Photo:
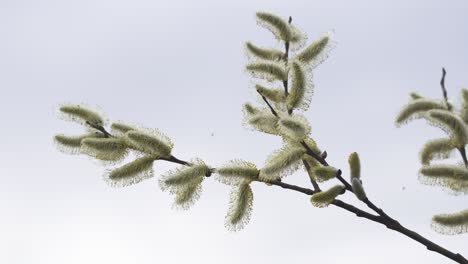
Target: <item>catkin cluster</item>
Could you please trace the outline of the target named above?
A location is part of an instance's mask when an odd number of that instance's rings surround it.
[[[410,102],[402,108],[396,119],[396,125],[400,126],[414,119],[425,119],[429,124],[442,129],[446,133],[446,137],[430,140],[424,145],[420,151],[420,159],[422,166],[419,172],[419,179],[422,183],[430,185],[438,185],[447,191],[452,194],[468,194],[468,163],[466,159],[465,147],[468,142],[468,90],[462,89],[461,94],[463,104],[457,109],[447,101],[426,98],[415,93],[410,94]],[[464,210],[459,212],[448,214],[442,214],[433,216],[431,225],[437,232],[445,234],[458,234],[468,232],[468,210]],[[439,161],[450,158],[454,152],[459,152],[464,162],[456,164],[451,164],[446,160],[444,163]]]
[[[199,199],[204,179],[212,175],[220,182],[232,187],[225,227],[235,231],[241,229],[249,222],[253,204],[252,182],[260,181],[269,184],[293,173],[304,163],[311,180],[321,182],[334,178],[337,172],[335,168],[323,166],[305,153],[310,150],[318,155],[321,153],[316,143],[310,136],[311,128],[307,119],[300,113],[308,109],[313,91],[312,70],[327,58],[329,52],[334,46],[330,34],[326,34],[304,48],[307,39],[304,33],[290,21],[269,13],[259,12],[256,17],[258,24],[272,32],[274,37],[280,42],[280,48],[266,48],[247,42],[245,47],[249,60],[245,70],[255,78],[255,90],[266,105],[257,107],[247,102],[244,107],[245,123],[254,129],[269,134],[280,136],[284,143],[282,147],[270,155],[263,168],[259,169],[251,162],[235,159],[217,168],[213,168],[200,159],[193,159],[189,162],[180,161],[172,155],[173,144],[169,138],[157,130],[120,122],[111,123],[111,133],[105,130],[106,123],[100,114],[81,105],[65,105],[60,108],[60,112],[70,120],[76,121],[85,126],[88,132],[78,136],[56,135],[55,141],[61,150],[74,154],[81,153],[111,165],[125,163],[119,167],[107,169],[104,178],[109,185],[116,187],[126,186],[138,183],[153,176],[153,164],[159,160],[171,161],[181,164],[178,168],[163,174],[159,181],[160,189],[174,195],[174,208],[187,209]],[[320,207],[326,206],[344,191],[344,187],[339,185],[312,197],[312,203]],[[125,162],[130,153],[135,153],[133,161]]]

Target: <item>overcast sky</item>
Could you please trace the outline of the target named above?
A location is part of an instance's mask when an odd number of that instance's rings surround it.
[[[402,128],[395,128],[394,120],[399,108],[407,102],[409,93],[415,90],[426,96],[440,98],[441,66],[446,67],[449,96],[457,104],[460,88],[468,87],[468,5],[466,1],[341,1],[238,1],[83,0],[79,1],[39,0],[0,0],[0,117],[3,122],[0,157],[0,262],[13,264],[104,263],[348,263],[450,263],[447,259],[429,251],[406,237],[335,207],[320,209],[312,207],[307,196],[258,183],[253,184],[254,209],[250,223],[242,232],[232,233],[224,228],[224,218],[228,205],[229,188],[209,179],[204,182],[204,192],[199,202],[188,212],[171,210],[172,197],[160,191],[155,178],[127,188],[117,189],[107,186],[101,176],[106,169],[87,157],[63,155],[55,147],[51,138],[58,133],[76,134],[83,130],[77,125],[59,120],[55,112],[58,104],[70,102],[99,106],[109,119],[135,122],[160,129],[175,142],[174,154],[182,159],[203,158],[210,166],[218,166],[234,158],[247,159],[261,167],[269,153],[282,146],[279,138],[251,131],[242,126],[242,104],[248,101],[260,104],[253,91],[251,79],[243,71],[246,59],[243,47],[245,40],[268,46],[278,45],[269,32],[257,26],[254,15],[256,11],[270,11],[286,17],[290,15],[312,40],[328,31],[333,31],[336,45],[328,60],[314,71],[315,92],[310,109],[305,114],[312,124],[312,135],[329,154],[329,162],[347,172],[347,157],[353,150],[361,154],[363,178],[369,197],[404,225],[454,251],[468,255],[468,235],[444,236],[433,232],[429,227],[432,214],[467,209],[467,197],[449,195],[438,188],[420,184],[417,179],[419,148],[428,140],[443,134],[420,120]],[[302,171],[284,180],[309,187],[306,175]],[[176,166],[158,161],[155,165],[156,177]],[[342,198],[358,205],[349,194]]]

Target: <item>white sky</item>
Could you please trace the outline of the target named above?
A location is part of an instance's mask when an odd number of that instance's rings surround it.
[[[57,151],[52,142],[55,133],[79,133],[80,127],[57,119],[54,110],[62,102],[81,102],[98,106],[108,114],[109,119],[136,122],[160,129],[175,141],[174,155],[184,159],[199,157],[215,167],[235,158],[250,160],[261,166],[268,155],[281,144],[280,139],[247,130],[242,125],[241,105],[247,101],[256,102],[249,77],[242,71],[246,61],[242,44],[248,40],[261,45],[277,45],[269,32],[256,26],[254,13],[261,10],[289,16],[313,39],[332,29],[337,46],[328,60],[314,72],[315,94],[309,111],[305,114],[311,122],[313,136],[329,154],[328,162],[346,171],[348,153],[359,151],[363,165],[363,177],[369,197],[402,223],[452,250],[468,255],[467,243],[468,235],[442,236],[429,229],[432,214],[467,208],[467,197],[449,195],[437,188],[422,185],[417,181],[418,151],[425,141],[443,134],[419,121],[400,129],[394,128],[393,121],[400,107],[408,101],[408,92],[417,91],[426,96],[440,97],[439,80],[442,66],[446,66],[449,95],[457,103],[459,88],[468,87],[468,21],[466,1],[391,1],[239,1],[227,2],[199,0],[195,1],[103,0],[62,1],[1,0],[0,5],[0,116],[4,123],[1,140],[0,195],[0,262],[13,264],[104,263],[290,263],[450,263],[445,259],[403,236],[334,207],[319,209],[312,207],[307,196],[254,183],[254,210],[250,224],[242,232],[230,233],[224,227],[229,189],[211,180],[205,181],[203,197],[189,212],[171,210],[171,196],[158,190],[156,178],[125,189],[111,189],[100,179],[104,169],[86,157],[65,155]],[[307,186],[305,174],[299,173],[284,180]],[[155,166],[156,176],[172,168],[172,164],[158,162]],[[353,200],[353,196],[344,196],[344,200]]]

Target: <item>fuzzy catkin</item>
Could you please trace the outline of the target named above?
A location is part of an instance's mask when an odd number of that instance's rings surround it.
[[[358,199],[362,201],[363,200],[367,198],[366,194],[362,185],[362,183],[360,179],[358,178],[352,178],[351,183],[352,189],[355,195]]]
[[[287,42],[292,40],[293,34],[293,33],[289,23],[282,18],[273,14],[264,12],[257,12],[256,15],[258,24],[272,32],[277,39],[282,40]]]
[[[319,182],[324,182],[329,180],[335,178],[337,173],[337,169],[333,167],[329,166],[319,166],[313,169],[313,174],[315,175],[315,179]]]
[[[113,170],[109,170],[105,173],[104,178],[106,183],[113,187],[123,187],[131,185],[136,184],[142,181],[153,177],[153,162],[159,157],[155,156],[143,156],[145,157],[138,158],[133,161]]]
[[[441,214],[433,216],[432,221],[432,228],[436,231],[443,234],[452,235],[464,233],[468,233],[468,209],[459,212],[448,214]]]
[[[205,176],[210,174],[210,168],[201,160],[197,159],[193,161],[191,166],[182,166],[174,170],[169,171],[160,178],[159,185],[163,191],[169,190],[170,193],[175,193],[179,190],[185,186],[192,184],[200,178],[204,178]]]
[[[81,143],[84,139],[91,138],[102,138],[105,136],[99,133],[90,133],[88,134],[77,136],[68,136],[61,134],[56,135],[54,138],[54,142],[56,143],[57,147],[61,152],[69,154],[77,154],[81,153]]]
[[[305,64],[313,64],[314,67],[322,62],[326,59],[328,55],[328,51],[332,48],[331,42],[330,35],[325,35],[312,43],[306,48],[297,55],[296,55],[295,59]]]
[[[153,155],[157,155],[162,157],[169,158],[170,157],[173,146],[172,142],[168,137],[156,130],[150,133],[132,130],[126,133],[125,136],[126,139],[131,146],[143,152]]]
[[[246,66],[246,70],[254,77],[264,79],[271,82],[276,80],[279,81],[287,80],[287,73],[282,64],[275,62],[268,62],[264,61],[266,62],[261,62],[251,63]]]
[[[230,199],[228,212],[225,218],[226,220],[225,224],[226,228],[232,231],[238,231],[242,229],[250,220],[251,213],[253,204],[253,193],[251,188],[249,184],[245,183],[237,187],[234,187],[230,195]]]
[[[397,116],[395,123],[398,127],[399,126],[403,125],[414,119],[425,117],[425,113],[430,110],[437,109],[441,109],[443,110],[447,108],[443,102],[427,99],[419,99],[417,100],[413,100],[403,107]]]
[[[255,87],[258,92],[267,99],[276,103],[281,103],[285,101],[285,99],[286,99],[284,90],[276,88],[268,88],[258,84],[256,84]]]
[[[228,163],[221,167],[216,169],[216,173],[220,176],[215,178],[222,183],[229,185],[238,185],[247,182],[247,183],[258,179],[259,171],[253,163],[242,160],[237,159],[228,162]]]
[[[99,126],[103,126],[104,124],[104,120],[98,113],[83,106],[79,105],[64,105],[59,108],[59,109],[64,115],[64,119],[66,119],[84,124],[89,123],[93,125]]]
[[[336,185],[325,191],[323,191],[316,193],[311,196],[311,203],[316,207],[323,208],[321,207],[326,207],[334,201],[336,197],[343,193],[345,189],[345,187],[341,185]]]
[[[468,124],[468,91],[467,89],[463,89],[461,90],[462,100],[462,106],[460,111],[460,115],[461,119],[466,123],[464,124]]]
[[[111,124],[111,128],[112,134],[116,135],[123,136],[128,132],[134,130],[139,130],[134,126],[123,123],[117,122],[115,122]]]
[[[448,111],[444,110],[432,110],[427,113],[430,118],[430,123],[443,129],[447,133],[448,133],[454,144],[458,147],[462,147],[468,143],[468,133],[466,125],[459,117],[452,113]]]
[[[119,161],[123,159],[127,156],[128,152],[128,148],[123,138],[84,138],[81,143],[81,152],[86,154],[99,160],[106,161]]]
[[[299,168],[302,156],[305,154],[305,150],[302,148],[289,145],[285,145],[282,149],[273,153],[268,159],[265,166],[260,171],[259,177],[264,180],[274,180],[278,178],[284,177],[291,174]]]
[[[419,172],[419,179],[423,184],[432,185],[437,185],[442,187],[448,191],[452,194],[468,194],[468,169],[461,165],[438,164],[436,165],[427,165],[422,167]]]
[[[420,160],[423,165],[429,165],[432,160],[436,159],[440,159],[449,158],[452,151],[456,148],[451,139],[447,138],[439,138],[441,139],[436,139],[428,141],[423,147],[420,152]]]
[[[280,119],[278,123],[278,128],[280,134],[291,139],[299,142],[304,140],[311,132],[311,128],[306,118],[297,114],[285,116]]]
[[[278,135],[279,131],[278,130],[278,118],[273,115],[270,111],[266,109],[263,109],[253,114],[249,114],[246,110],[245,115],[245,123],[256,130],[269,134]]]
[[[271,49],[259,47],[249,42],[247,42],[245,46],[248,53],[260,59],[277,61],[280,60],[284,60],[285,56],[284,52],[275,49]]]
[[[313,91],[313,86],[311,80],[307,78],[306,73],[301,65],[297,62],[293,62],[291,66],[292,74],[292,83],[290,91],[286,100],[287,109],[291,111],[295,109],[307,110],[310,104],[311,98]]]
[[[205,177],[198,177],[190,182],[190,184],[188,184],[184,185],[177,189],[175,193],[175,197],[174,201],[173,208],[178,209],[186,210],[188,209],[198,201],[201,195],[203,189],[201,183],[203,182],[204,178]]]

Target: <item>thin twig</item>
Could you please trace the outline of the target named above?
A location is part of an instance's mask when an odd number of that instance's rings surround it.
[[[268,106],[270,110],[274,116],[279,117],[277,113],[271,105],[267,99],[261,92],[257,90],[257,91],[262,98]]]
[[[441,79],[440,84],[442,91],[445,102],[448,110],[450,111],[451,109],[451,107],[448,101],[448,97],[447,92],[445,85],[445,83],[446,71],[444,67],[442,69],[442,75]]]

